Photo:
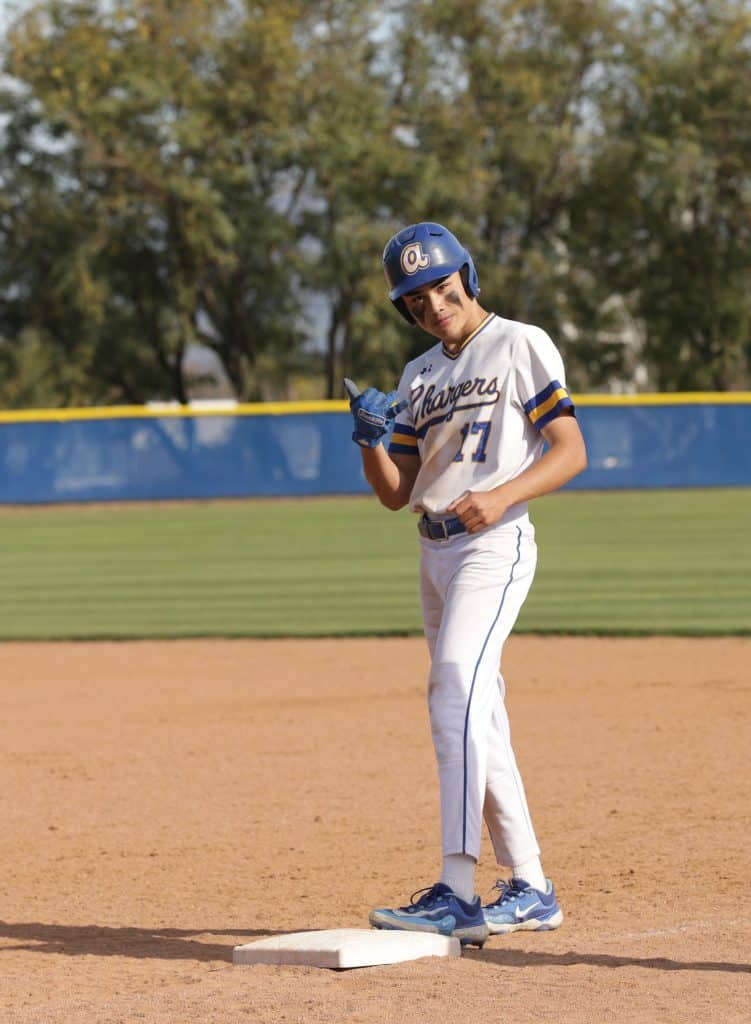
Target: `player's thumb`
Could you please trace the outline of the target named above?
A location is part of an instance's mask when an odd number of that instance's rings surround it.
[[[361,392],[357,385],[350,378],[344,378],[343,382],[344,388],[348,398],[352,402],[360,396]]]

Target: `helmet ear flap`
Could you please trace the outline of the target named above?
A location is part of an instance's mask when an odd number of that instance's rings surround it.
[[[416,322],[415,320],[409,312],[406,304],[402,297],[393,300],[393,304],[398,311],[402,316],[410,325],[414,326]]]
[[[470,275],[469,272],[469,268],[467,263],[460,268],[460,274],[464,289],[468,297],[473,297],[473,293],[470,289],[469,280]]]
[[[471,298],[476,298],[480,292],[479,282],[477,272],[471,257],[467,252],[469,262],[464,264],[460,269],[460,274],[466,294]]]

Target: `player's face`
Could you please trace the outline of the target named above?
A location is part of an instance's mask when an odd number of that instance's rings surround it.
[[[443,342],[449,350],[458,348],[479,324],[485,314],[477,302],[466,293],[460,272],[458,271],[446,277],[430,283],[404,295],[404,301],[409,312],[420,327]]]

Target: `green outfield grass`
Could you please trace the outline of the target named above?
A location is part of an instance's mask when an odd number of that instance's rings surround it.
[[[202,636],[296,636],[412,633],[421,631],[417,587],[417,541],[413,515],[385,512],[373,498],[112,506],[56,507],[0,510],[0,639],[115,638]],[[539,500],[532,508],[540,552],[538,575],[517,627],[518,631],[588,633],[751,634],[751,490],[564,493]]]

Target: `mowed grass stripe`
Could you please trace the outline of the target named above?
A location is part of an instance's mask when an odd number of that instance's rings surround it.
[[[714,490],[621,492],[584,494],[564,493],[537,502],[534,512],[541,554],[537,579],[518,623],[519,630],[571,631],[574,618],[580,625],[573,630],[585,632],[732,634],[751,634],[751,551],[745,535],[751,514],[751,490]]]
[[[0,639],[110,638],[200,636],[358,635],[420,632],[417,578],[418,546],[413,516],[385,512],[373,498],[344,498],[258,502],[61,507],[0,510]],[[533,503],[540,556],[537,578],[517,626],[521,632],[750,634],[751,626],[751,556],[745,533],[751,516],[751,490],[563,493]]]
[[[287,595],[287,589],[278,585],[286,580],[269,575],[224,576],[215,572],[194,574],[190,580],[194,587],[216,589],[227,595],[245,593],[250,582],[269,589],[270,597],[277,591],[282,596]],[[42,573],[34,574],[22,580],[17,586],[12,601],[27,592],[37,597],[42,589],[50,594],[68,590],[72,583],[81,580],[83,574],[66,572],[49,579]],[[357,594],[360,599],[367,599],[368,594],[363,598],[361,585],[355,580],[343,580],[327,571],[314,579],[300,579],[299,575],[289,578],[295,580],[295,591],[319,595],[323,586],[331,593],[342,592]],[[117,570],[109,573],[105,579],[92,574],[87,580],[87,593],[123,591],[140,591],[151,585],[149,580],[144,581],[126,574],[120,566]],[[153,585],[159,587],[162,592],[190,598],[179,581],[169,578],[153,580]],[[396,572],[393,579],[414,584],[413,574],[406,575]],[[106,571],[108,567],[103,563],[101,570]],[[195,599],[200,599],[200,595],[196,592]]]

